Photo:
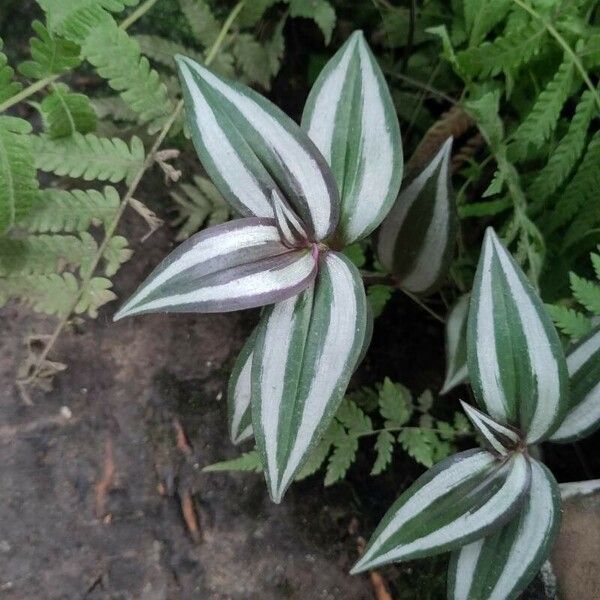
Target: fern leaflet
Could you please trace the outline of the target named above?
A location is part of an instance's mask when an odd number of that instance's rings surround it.
[[[29,134],[32,127],[24,120],[12,117],[1,116],[0,121],[0,233],[5,232],[13,227],[16,222],[28,213],[37,194],[39,186],[30,143],[32,138]]]
[[[0,103],[10,98],[16,94],[21,90],[22,86],[18,81],[14,81],[13,77],[14,75],[14,70],[8,64],[7,56],[1,51],[3,48],[3,42],[0,37]]]
[[[87,96],[83,94],[70,92],[65,84],[55,84],[52,93],[43,100],[40,107],[45,124],[46,132],[50,138],[58,138],[70,136],[77,132],[84,134],[96,130],[97,116]]]
[[[533,210],[539,210],[545,205],[545,201],[564,183],[584,150],[588,127],[595,112],[595,100],[590,90],[585,90],[576,108],[575,113],[569,124],[568,130],[561,140],[556,148],[551,154],[547,164],[541,170],[529,186],[528,193],[533,203]]]
[[[91,134],[84,135],[77,133],[69,137],[53,140],[45,136],[32,136],[35,159],[37,168],[47,172],[52,172],[61,176],[80,177],[87,181],[96,179],[115,183],[122,180],[130,181],[142,167],[145,157],[144,147],[140,139],[133,135],[129,145],[119,138],[101,138]]]
[[[597,284],[589,280],[579,276],[574,273],[570,273],[570,283],[572,292],[577,301],[594,315],[600,315],[600,285]]]
[[[557,328],[563,333],[568,336],[575,339],[582,337],[590,331],[592,326],[590,319],[583,314],[571,308],[561,305],[551,305],[547,304],[546,307]]]
[[[214,16],[208,4],[205,0],[180,0],[180,6],[189,24],[196,39],[203,47],[207,48],[212,46],[216,40],[221,29],[221,24]]]

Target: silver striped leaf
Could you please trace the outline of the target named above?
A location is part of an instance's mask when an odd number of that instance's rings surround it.
[[[389,210],[400,189],[403,169],[403,158],[399,124],[393,102],[382,72],[361,31],[355,31],[323,68],[308,97],[302,119],[302,126],[327,160],[335,177],[341,197],[341,211],[337,237],[345,246],[368,235],[379,225]]]
[[[251,438],[253,434],[251,411],[251,369],[257,329],[255,329],[247,339],[236,360],[229,380],[227,393],[228,411],[228,418],[230,438],[233,444],[238,444]]]
[[[314,284],[297,296],[266,309],[259,325],[252,367],[252,407],[253,429],[271,498],[278,503],[329,425],[342,399],[349,380],[363,348],[366,325],[366,297],[358,271],[346,257],[335,252],[327,252],[319,260],[319,272]]]
[[[568,405],[568,373],[559,337],[538,295],[518,265],[501,243],[492,229],[488,227],[475,278],[469,311],[467,333],[467,350],[470,381],[477,399],[484,410],[498,422],[515,426],[523,433],[528,444],[534,444],[549,438],[561,422]]]
[[[334,178],[325,160],[303,130],[278,108],[265,98],[246,86],[218,76],[189,58],[176,56],[179,70],[189,125],[195,147],[205,168],[225,198],[242,214],[273,217],[271,201],[273,192],[286,200],[302,220],[309,236],[316,242],[326,238],[336,229],[339,213],[339,196]]]
[[[391,507],[380,523],[360,559],[350,573],[356,573],[372,569],[384,564],[439,554],[459,547],[494,531],[509,521],[520,508],[525,494],[529,488],[531,470],[528,459],[521,453],[514,453],[500,461],[496,455],[484,450],[470,450],[455,455],[439,463],[420,477]]]
[[[519,434],[511,428],[498,423],[486,414],[467,404],[461,400],[460,403],[467,416],[481,436],[486,447],[491,451],[496,453],[501,456],[506,456],[520,444],[521,440]]]
[[[378,239],[378,257],[383,266],[398,278],[401,286],[408,291],[420,295],[429,294],[439,286],[446,275],[452,259],[455,243],[457,227],[457,217],[450,176],[450,158],[452,147],[452,138],[448,138],[428,165],[419,173],[405,182],[395,203],[382,225]]]
[[[569,411],[560,426],[549,440],[560,443],[572,442],[592,434],[600,425],[600,325],[589,334],[570,349],[567,354],[566,360],[570,378],[571,392]]]
[[[451,309],[447,317],[445,329],[446,337],[446,370],[445,379],[440,394],[446,394],[457,386],[468,381],[466,337],[467,322],[470,294],[464,294],[458,300]]]
[[[266,305],[283,300],[300,292],[314,280],[317,266],[316,247],[294,250],[290,249],[281,242],[274,220],[249,217],[212,227],[194,235],[179,246],[162,261],[115,316],[115,320],[132,315],[156,312],[225,312]]]
[[[548,556],[559,529],[561,512],[561,502],[559,488],[551,472],[541,463],[531,459],[531,486],[520,512],[512,521],[490,536],[476,541],[453,553],[450,563],[448,581],[448,600],[516,600],[539,571]]]

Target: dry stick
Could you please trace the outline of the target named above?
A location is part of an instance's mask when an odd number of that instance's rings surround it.
[[[112,238],[124,212],[145,173],[155,161],[155,156],[168,133],[183,108],[183,100],[180,100],[169,118],[162,128],[144,162],[132,180],[127,191],[120,204],[117,213],[106,230],[104,238],[91,264],[82,278],[82,282],[65,315],[59,322],[49,339],[44,349],[39,355],[37,364],[28,377],[17,382],[21,385],[30,384],[36,379],[44,362],[63,330],[90,282],[97,267],[103,256],[106,249]],[[217,54],[231,25],[245,4],[245,0],[241,0],[234,8],[225,22],[218,36],[208,54],[205,64],[209,65]]]

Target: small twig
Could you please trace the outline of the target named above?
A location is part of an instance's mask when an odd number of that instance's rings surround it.
[[[434,318],[443,324],[445,324],[445,320],[442,316],[438,314],[432,309],[423,302],[416,296],[410,292],[398,286],[397,287],[398,289],[411,299],[418,305],[427,312]]]
[[[158,0],[147,0],[142,4],[125,19],[120,25],[121,29],[126,29],[130,26],[140,18],[151,9]]]
[[[173,426],[175,430],[176,438],[176,446],[181,452],[187,456],[192,455],[192,448],[188,440],[185,432],[181,423],[178,418],[173,418]]]
[[[194,542],[201,542],[201,534],[199,525],[191,494],[188,489],[184,489],[179,492],[180,502],[183,517],[187,528]]]
[[[416,0],[410,0],[410,4],[409,27],[407,37],[407,41],[400,66],[400,73],[404,73],[408,64],[408,62],[412,54],[414,40],[416,17]]]
[[[446,101],[453,105],[457,105],[459,101],[440,90],[426,83],[401,73],[395,71],[385,70],[386,74],[393,78],[397,78],[415,88],[425,91]]]
[[[375,598],[375,600],[393,600],[393,599],[388,589],[385,581],[379,572],[375,570],[368,571]],[[363,554],[366,542],[363,537],[359,536],[356,543],[359,556]]]
[[[112,439],[108,438],[105,445],[105,456],[103,466],[102,475],[95,487],[95,514],[97,519],[102,520],[106,519],[106,503],[107,495],[113,484],[116,469],[114,459],[114,453]]]

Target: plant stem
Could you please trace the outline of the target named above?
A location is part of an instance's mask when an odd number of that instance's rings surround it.
[[[232,10],[223,25],[213,45],[206,56],[205,64],[208,65],[213,61],[219,50],[231,26],[245,5],[245,0],[241,0]]]
[[[540,21],[551,35],[569,56],[582,77],[588,88],[592,94],[599,108],[600,108],[600,95],[590,79],[586,70],[578,56],[563,37],[556,29],[556,28],[531,6],[522,0],[514,0],[512,1],[531,15],[531,16]]]
[[[397,286],[397,288],[401,291],[427,312],[434,318],[443,324],[445,324],[445,320],[442,316],[438,314],[429,307],[416,296],[410,292],[402,288]]]
[[[140,18],[154,6],[159,0],[147,0],[143,3],[124,20],[122,22],[119,26],[120,28],[125,29],[129,27]]]
[[[64,317],[60,320],[37,359],[36,365],[27,377],[17,382],[21,385],[32,383],[38,376],[48,355],[54,346],[74,311],[95,272],[129,202],[135,193],[146,171],[154,164],[156,154],[172,126],[182,110],[184,105],[184,100],[180,100],[168,120],[164,125],[140,168],[129,185],[128,189],[120,204],[116,214],[106,229],[104,237],[92,262],[82,277],[81,283]],[[239,13],[244,4],[244,0],[242,0],[232,11],[229,17],[225,22],[220,33],[210,50],[205,63],[208,66],[216,56],[234,19]]]
[[[41,90],[61,77],[63,73],[55,74],[39,80],[33,83],[17,94],[8,99],[0,105],[0,113],[3,112]],[[118,26],[124,30],[129,27],[155,5],[158,0],[147,0]]]
[[[453,105],[458,104],[458,101],[437,88],[419,80],[406,75],[405,74],[388,70],[384,70],[386,74],[393,78],[396,78],[418,89],[425,91],[446,101]]]

